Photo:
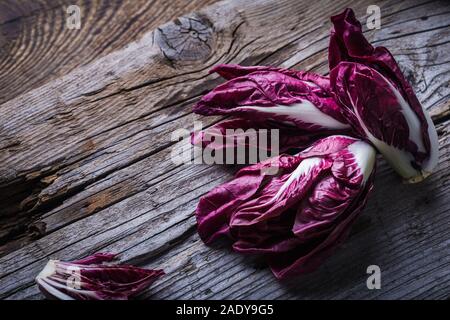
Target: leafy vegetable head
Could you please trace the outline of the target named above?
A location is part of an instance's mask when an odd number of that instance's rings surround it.
[[[268,67],[243,67],[232,65],[219,65],[211,71],[219,73],[230,80],[214,89],[203,97],[194,108],[194,112],[204,115],[232,115],[254,121],[264,121],[271,120],[274,125],[289,126],[316,133],[320,130],[340,130],[349,128],[341,114],[338,106],[332,97],[329,90],[329,80],[322,76],[306,73]]]
[[[336,99],[343,107],[343,114],[356,131],[371,141],[399,174],[409,182],[417,182],[429,175],[437,164],[438,156],[438,142],[436,130],[427,112],[423,109],[412,88],[403,75],[397,63],[391,53],[385,47],[374,47],[367,41],[362,33],[361,26],[351,9],[347,9],[342,13],[332,17],[333,27],[331,34],[329,49],[329,57],[331,90],[335,93]]]
[[[360,140],[345,136],[331,136],[318,141],[309,148],[293,156],[283,155],[240,170],[232,181],[217,187],[201,199],[197,208],[198,233],[207,244],[224,235],[233,240],[233,249],[239,252],[265,255],[276,277],[283,278],[314,270],[347,236],[351,225],[365,204],[368,193],[372,187],[375,158],[375,150],[368,144]],[[274,164],[279,168],[279,175],[264,176],[266,169]]]
[[[276,151],[283,152],[289,149],[303,149],[321,137],[331,134],[349,134],[350,126],[342,115],[338,105],[332,96],[329,79],[317,74],[265,66],[255,66],[249,67],[222,64],[214,67],[210,72],[216,72],[229,81],[217,87],[201,99],[194,108],[194,112],[205,115],[232,115],[233,118],[220,122],[205,130],[191,133],[191,144],[216,151],[223,151],[224,156],[233,149],[240,146],[262,150],[271,148],[257,139],[250,140],[244,135],[237,136],[227,132],[234,130],[254,130],[257,136],[263,130],[268,131],[267,140],[278,142],[278,147]],[[278,130],[276,138],[272,140],[272,132],[274,128]]]
[[[270,121],[255,121],[242,118],[233,118],[233,119],[221,121],[204,130],[191,133],[191,141],[192,145],[203,148],[210,151],[221,152],[222,158],[227,159],[232,157],[231,162],[223,162],[228,164],[245,163],[253,163],[248,156],[252,152],[256,153],[256,158],[260,161],[265,159],[270,156],[275,156],[292,149],[300,150],[304,149],[320,138],[326,135],[322,132],[314,133],[299,129],[289,126],[275,125]],[[238,157],[239,152],[244,153],[244,157]]]
[[[35,279],[42,293],[47,297],[51,299],[68,300],[125,300],[132,296],[137,294],[149,286],[165,273],[161,270],[149,270],[127,265],[104,265],[103,262],[108,262],[114,259],[114,254],[99,253],[77,261],[67,262],[55,260],[50,260],[41,272]]]
[[[326,95],[331,96],[331,90],[329,80],[329,78],[312,72],[308,72],[290,69],[279,68],[268,66],[242,66],[235,64],[220,64],[213,67],[210,71],[210,73],[217,73],[227,80],[233,79],[238,77],[247,76],[253,72],[262,71],[271,71],[277,73],[281,73],[293,78],[299,79],[304,81],[309,82],[321,88]]]

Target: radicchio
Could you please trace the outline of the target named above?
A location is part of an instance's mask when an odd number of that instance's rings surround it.
[[[68,300],[126,300],[130,297],[136,295],[149,286],[165,273],[161,270],[151,270],[143,269],[128,265],[105,265],[102,263],[111,261],[115,258],[115,254],[99,253],[77,261],[67,262],[51,259],[35,279],[41,292],[47,297],[51,299]]]
[[[198,132],[193,132],[191,142],[195,145],[210,148],[216,150],[232,148],[243,145],[259,149],[264,148],[259,141],[248,141],[244,135],[240,137],[233,134],[227,134],[227,129],[255,130],[257,134],[263,130],[267,130],[269,135],[273,129],[278,129],[279,136],[278,147],[280,152],[293,148],[301,149],[309,145],[318,138],[333,133],[345,134],[349,132],[350,126],[340,112],[339,107],[332,96],[329,79],[317,74],[271,67],[259,66],[246,67],[237,65],[228,65],[222,64],[214,67],[210,72],[216,72],[229,81],[217,87],[201,99],[194,108],[194,112],[204,115],[232,115],[234,118],[223,121],[208,129]]]
[[[274,125],[269,121],[255,121],[239,118],[222,121],[204,130],[191,133],[191,141],[192,145],[215,151],[217,157],[217,151],[221,152],[222,158],[226,161],[227,157],[233,156],[231,163],[245,164],[243,163],[255,163],[250,160],[250,153],[255,152],[254,160],[263,160],[268,157],[277,155],[281,152],[285,152],[290,149],[295,149],[302,150],[311,145],[311,143],[324,135],[320,133],[313,133],[291,127],[291,126]],[[244,148],[244,158],[239,158],[238,156],[240,147]]]
[[[254,72],[261,71],[271,71],[277,73],[281,73],[293,78],[298,79],[311,84],[311,85],[319,87],[323,90],[323,94],[330,97],[331,93],[329,78],[312,72],[308,72],[297,70],[280,68],[268,66],[243,66],[235,64],[220,64],[213,67],[210,71],[210,73],[217,73],[227,80],[239,77],[246,76]]]
[[[329,52],[330,77],[331,87],[343,109],[343,114],[355,130],[372,142],[396,171],[408,182],[417,182],[423,180],[432,172],[438,161],[438,140],[435,128],[428,113],[420,104],[411,86],[405,78],[391,53],[384,47],[373,47],[362,34],[361,25],[350,8],[331,18],[334,27],[331,33]]]
[[[375,150],[367,143],[357,139],[345,136],[330,136],[316,142],[309,148],[295,155],[282,155],[242,169],[237,174],[234,180],[217,187],[200,199],[196,212],[199,235],[207,245],[221,236],[226,236],[233,241],[233,249],[238,252],[264,255],[275,276],[280,279],[306,272],[314,271],[348,235],[350,227],[366,203],[367,196],[372,187],[375,164]],[[273,164],[279,169],[278,175],[264,175]]]
[[[250,67],[249,71],[245,67],[221,65],[212,70],[232,79],[214,89],[203,97],[194,108],[194,112],[204,115],[233,115],[252,120],[274,120],[283,125],[288,125],[305,130],[316,132],[320,130],[340,130],[350,128],[339,112],[339,107],[326,89],[315,83],[310,75],[306,78],[305,73],[267,67]],[[237,74],[248,73],[242,76],[234,77],[232,72],[235,68]],[[322,76],[315,76],[325,82]]]

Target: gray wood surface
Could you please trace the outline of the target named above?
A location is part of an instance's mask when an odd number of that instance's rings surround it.
[[[170,1],[162,0],[68,0],[1,0],[0,5],[0,103],[10,99],[70,72],[80,66],[88,64],[93,61],[125,46],[129,43],[138,39],[147,32],[166,22],[215,2],[215,0],[174,0]],[[80,30],[74,31],[66,27],[67,9],[68,5],[78,5],[81,12],[82,26]]]
[[[152,268],[164,268],[168,274],[143,294],[142,298],[162,299],[191,298],[207,299],[240,298],[271,299],[340,299],[448,298],[450,290],[449,229],[450,219],[449,184],[450,6],[447,1],[321,1],[307,2],[291,0],[263,1],[243,1],[231,0],[217,3],[143,33],[139,38],[87,62],[60,69],[60,74],[8,96],[0,107],[0,299],[42,299],[33,279],[49,258],[76,259],[98,251],[119,252],[121,262]],[[363,22],[368,4],[378,4],[382,11],[382,29],[365,32],[374,44],[387,46],[397,59],[425,107],[430,111],[439,133],[441,155],[437,171],[421,184],[405,186],[380,157],[375,187],[367,206],[344,245],[316,272],[285,282],[277,281],[259,259],[235,254],[223,244],[206,248],[196,233],[194,211],[199,197],[216,185],[231,178],[235,169],[220,166],[194,165],[175,165],[170,160],[170,153],[183,147],[186,141],[174,142],[170,140],[172,131],[181,128],[192,129],[193,121],[200,120],[207,126],[220,118],[205,118],[191,114],[191,106],[201,95],[222,81],[214,75],[208,75],[208,70],[217,63],[268,64],[327,73],[327,48],[330,25],[329,16],[351,6]],[[382,272],[382,290],[366,289],[366,267],[372,264],[380,265]]]

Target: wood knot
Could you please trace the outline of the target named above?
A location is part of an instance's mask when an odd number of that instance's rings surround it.
[[[213,32],[212,25],[206,17],[201,17],[197,15],[190,17],[184,17],[178,18],[174,21],[157,29],[155,36],[155,40],[161,49],[164,56],[168,59],[171,64],[183,62],[203,61],[210,56],[212,50],[213,40]]]

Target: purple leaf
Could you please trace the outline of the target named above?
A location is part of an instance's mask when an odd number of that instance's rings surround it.
[[[149,286],[165,273],[161,270],[153,270],[143,269],[128,265],[105,265],[102,263],[110,261],[115,258],[115,254],[99,253],[81,260],[70,262],[65,262],[57,260],[50,260],[41,272],[35,279],[41,292],[47,297],[51,299],[66,300],[125,300],[139,293]]]
[[[271,71],[284,74],[290,77],[300,80],[305,81],[318,86],[324,91],[323,95],[331,95],[331,90],[329,80],[329,78],[312,72],[308,72],[290,69],[286,69],[273,67],[269,66],[243,66],[232,64],[220,64],[213,67],[210,71],[210,73],[217,73],[227,80],[230,80],[237,77],[246,76],[254,72],[261,71]]]
[[[191,132],[191,143],[196,146],[213,150],[222,150],[224,157],[231,151],[233,155],[237,155],[238,147],[243,147],[247,155],[251,147],[258,152],[259,157],[262,150],[265,156],[270,154],[278,156],[278,152],[285,152],[290,149],[296,149],[300,150],[306,148],[319,138],[325,135],[326,131],[319,133],[313,133],[288,126],[283,126],[272,121],[254,121],[241,118],[233,118],[235,119],[221,121],[207,129],[197,132]],[[278,129],[278,133],[273,131]],[[278,146],[273,146],[274,142]]]
[[[329,89],[329,81],[324,77],[309,73],[297,72],[269,67],[243,67],[232,65],[218,65],[212,71],[218,72],[230,80],[214,89],[203,97],[194,108],[194,112],[204,115],[231,115],[254,121],[263,122],[270,120],[279,125],[288,126],[315,133],[333,130],[344,130],[350,128],[341,114],[340,108],[331,95]]]

